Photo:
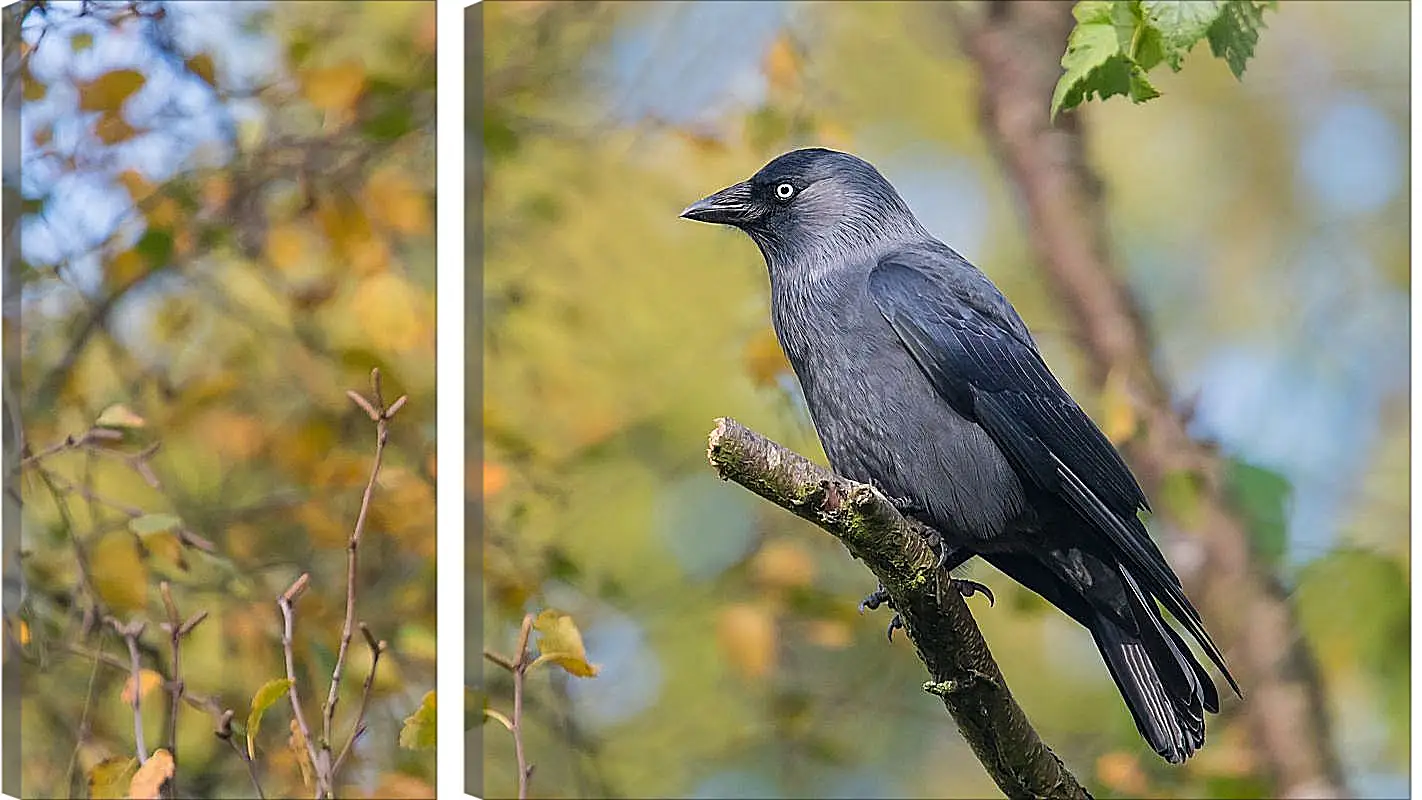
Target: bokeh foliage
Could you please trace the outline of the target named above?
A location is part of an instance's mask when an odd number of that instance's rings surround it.
[[[399,746],[402,721],[416,712],[435,679],[434,4],[426,1],[319,4],[21,3],[22,148],[19,176],[21,247],[6,276],[18,302],[3,319],[14,360],[7,371],[5,413],[21,421],[27,454],[89,430],[102,413],[129,415],[125,441],[61,451],[7,478],[23,499],[23,593],[6,654],[25,663],[23,787],[27,796],[76,796],[105,758],[134,756],[132,712],[121,699],[126,673],[91,656],[98,651],[127,662],[127,651],[102,616],[151,621],[142,639],[144,668],[170,678],[158,581],[168,580],[183,614],[209,613],[182,647],[186,688],[236,712],[239,735],[260,686],[284,675],[276,596],[302,572],[311,572],[311,587],[296,605],[297,676],[308,718],[317,724],[337,649],[345,603],[345,551],[375,450],[375,426],[344,394],[348,388],[368,395],[371,368],[382,370],[386,400],[410,396],[394,423],[361,549],[358,617],[391,646],[377,669],[367,729],[343,774],[343,796],[433,796],[434,751]],[[204,712],[185,706],[177,718],[177,781],[181,797],[245,797],[254,793],[245,769]],[[292,742],[291,707],[282,694],[267,712],[253,748],[266,796],[310,795]],[[358,632],[352,644],[333,733],[337,750],[348,735],[372,657]],[[167,696],[161,689],[145,692],[141,701],[149,750],[166,743]],[[154,444],[150,480],[126,458]]]
[[[977,125],[974,70],[956,51],[948,17],[930,4],[655,4],[500,2],[483,4],[484,431],[482,472],[484,647],[506,653],[525,612],[553,605],[577,619],[599,677],[579,682],[552,671],[530,681],[528,745],[540,796],[989,796],[996,792],[934,700],[919,689],[924,673],[905,642],[884,643],[884,618],[859,618],[853,609],[873,579],[825,535],[713,477],[701,452],[714,416],[729,415],[814,458],[823,458],[769,325],[764,265],[745,237],[676,220],[686,203],[744,177],[781,151],[809,144],[851,149],[881,166],[933,231],[984,268],[1027,318],[1055,372],[1117,440],[1141,434],[1127,399],[1088,382],[1031,260],[1012,196]],[[1123,270],[1150,317],[1160,363],[1204,435],[1231,456],[1230,487],[1261,553],[1296,599],[1334,717],[1334,741],[1356,790],[1373,796],[1406,791],[1408,667],[1406,293],[1408,289],[1406,187],[1361,210],[1304,198],[1330,180],[1311,159],[1330,109],[1363,106],[1405,131],[1407,46],[1401,6],[1311,3],[1273,10],[1242,81],[1223,60],[1195,57],[1180,74],[1162,70],[1152,104],[1086,103],[1084,110]],[[1268,796],[1271,790],[1236,715],[1211,719],[1210,744],[1182,769],[1161,764],[1141,742],[1087,636],[1035,597],[980,566],[1002,603],[974,610],[1014,692],[1048,741],[1099,796]],[[491,725],[484,733],[486,797],[513,796],[516,769],[509,738]],[[1184,574],[1192,568],[1189,532],[1153,526],[1168,556]],[[1156,502],[1188,521],[1193,487],[1169,483]],[[469,681],[496,698],[510,694],[506,676],[471,663]]]

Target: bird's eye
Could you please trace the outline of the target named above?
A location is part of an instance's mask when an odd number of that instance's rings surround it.
[[[795,188],[791,183],[785,182],[777,185],[774,190],[776,198],[781,201],[788,201],[795,193]]]

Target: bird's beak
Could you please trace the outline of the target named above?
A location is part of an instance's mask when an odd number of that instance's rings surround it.
[[[740,182],[706,197],[694,203],[681,212],[680,217],[713,224],[738,225],[748,221],[756,215],[749,182]]]

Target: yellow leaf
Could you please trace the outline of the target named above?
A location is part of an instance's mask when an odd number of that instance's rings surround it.
[[[372,338],[373,344],[396,351],[409,350],[421,345],[432,331],[432,320],[426,309],[427,304],[419,292],[400,276],[390,273],[381,273],[367,277],[361,281],[351,301],[352,311],[355,317]]]
[[[139,671],[138,692],[140,702],[149,692],[163,684],[163,677],[156,671],[144,668]],[[132,674],[126,681],[120,695],[122,702],[126,705],[131,705],[133,701],[135,688]]]
[[[180,216],[180,208],[176,200],[167,195],[156,200],[146,212],[145,216],[149,223],[151,229],[170,229],[175,228]]]
[[[137,130],[126,121],[121,114],[115,111],[105,111],[97,120],[94,128],[97,138],[106,145],[115,145],[136,136]]]
[[[727,607],[720,612],[717,627],[718,641],[727,661],[746,678],[759,678],[764,676],[773,668],[776,658],[775,648],[776,622],[766,608],[748,604],[736,604]]]
[[[266,443],[268,429],[257,417],[227,408],[216,408],[202,415],[193,425],[200,440],[210,446],[214,452],[226,462],[246,461],[258,454]]]
[[[289,723],[290,735],[288,739],[288,748],[297,762],[301,774],[303,785],[311,789],[313,777],[309,754],[307,750],[306,739],[294,718]]]
[[[769,542],[758,551],[754,557],[751,565],[756,578],[763,584],[783,588],[804,587],[812,581],[814,574],[814,562],[809,552],[802,546],[790,540],[781,539]]]
[[[141,428],[146,425],[146,421],[123,404],[115,404],[107,407],[100,413],[96,420],[95,425],[101,427],[121,429],[130,428]]]
[[[1146,776],[1137,758],[1131,754],[1119,751],[1113,751],[1101,755],[1096,761],[1096,772],[1102,784],[1110,788],[1114,793],[1126,796],[1141,797],[1149,796],[1149,787]]]
[[[781,377],[791,373],[792,368],[782,349],[773,329],[767,326],[752,336],[745,346],[744,359],[748,373],[755,385],[762,388],[776,385]]]
[[[134,536],[125,530],[112,532],[103,536],[92,549],[90,555],[90,568],[95,589],[105,603],[116,612],[131,613],[146,608],[148,592],[148,569],[139,556]]]
[[[251,704],[251,709],[247,718],[247,748],[249,758],[255,758],[255,740],[260,728],[263,717],[266,711],[281,698],[286,696],[292,684],[291,679],[279,678],[270,680],[261,686],[254,695]]]
[[[173,776],[175,766],[172,756],[166,749],[160,748],[149,757],[133,776],[129,786],[129,795],[132,800],[160,800],[162,786]]]
[[[772,90],[783,91],[792,89],[798,85],[802,70],[801,57],[790,38],[783,34],[773,42],[766,54],[763,64],[763,71]]]
[[[405,234],[427,234],[431,228],[431,216],[425,193],[405,175],[393,169],[381,169],[372,174],[364,188],[364,204],[375,221],[397,232]]]
[[[571,674],[580,677],[595,677],[598,673],[598,667],[589,662],[580,632],[571,617],[552,610],[545,610],[538,615],[534,623],[534,629],[540,633],[538,644],[539,652]]]
[[[1117,367],[1111,370],[1103,387],[1101,399],[1103,416],[1102,423],[1103,433],[1113,442],[1119,444],[1131,438],[1136,432],[1139,422],[1127,383],[1125,369]]]
[[[190,568],[182,544],[175,533],[167,531],[143,537],[143,544],[160,575],[173,575],[175,568],[179,575]]]
[[[232,193],[232,185],[230,176],[226,173],[218,173],[213,175],[204,182],[201,189],[201,198],[204,209],[215,212],[226,208]]]
[[[22,647],[28,645],[31,639],[30,627],[25,620],[21,619],[17,625],[17,638]]]
[[[839,620],[821,619],[811,621],[806,630],[806,637],[808,641],[822,648],[829,649],[844,649],[852,643],[852,632],[850,626]]]
[[[150,267],[148,260],[135,251],[131,249],[117,254],[106,262],[104,268],[105,276],[109,287],[115,289],[127,286],[140,278],[148,272]]]
[[[210,86],[215,86],[215,67],[212,55],[205,53],[200,53],[184,61],[187,68]]]
[[[319,500],[309,500],[295,510],[296,520],[305,530],[312,544],[318,547],[333,547],[347,543],[349,539],[349,532],[344,523],[333,516],[325,503]]]
[[[94,800],[120,800],[126,797],[129,777],[138,767],[136,758],[110,757],[104,759],[96,764],[87,772],[88,796]]]
[[[135,204],[143,201],[155,191],[156,186],[145,178],[138,170],[131,168],[123,171],[116,177],[119,183],[125,187]]]
[[[423,696],[420,707],[405,720],[399,735],[399,745],[406,749],[430,749],[436,747],[437,715],[436,692],[430,691]]]
[[[79,106],[82,111],[90,112],[101,111],[109,112],[117,110],[122,103],[144,86],[146,79],[142,73],[131,69],[122,69],[108,72],[91,81],[79,84]]]
[[[483,494],[486,499],[496,494],[507,485],[507,470],[496,462],[484,461],[483,466]]]
[[[266,253],[268,258],[275,267],[283,271],[292,271],[303,262],[306,251],[306,235],[300,226],[292,223],[284,223],[271,228],[268,233],[266,243]]]
[[[346,254],[352,272],[360,276],[368,275],[387,269],[391,260],[391,252],[386,240],[376,235],[372,234],[346,242],[343,252]]]
[[[422,780],[406,773],[388,771],[381,774],[379,780],[369,797],[382,798],[388,800],[427,800],[436,796],[435,788]]]
[[[414,41],[415,47],[422,52],[431,53],[435,52],[437,38],[436,7],[426,3],[423,7],[423,12],[418,19]]]
[[[359,98],[364,89],[366,77],[364,68],[358,62],[348,61],[336,66],[310,69],[302,76],[303,92],[308,101],[318,109],[328,112],[342,112],[350,109]]]
[[[853,141],[850,132],[842,126],[827,120],[819,123],[817,140],[820,145],[828,148],[847,151],[853,148]]]
[[[26,70],[22,78],[22,97],[24,101],[33,102],[37,102],[43,99],[47,94],[47,84],[36,79]]]

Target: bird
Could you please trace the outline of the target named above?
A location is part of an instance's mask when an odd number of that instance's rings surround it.
[[[1219,713],[1219,693],[1211,676],[1161,612],[1161,606],[1188,632],[1240,698],[1244,696],[1197,611],[1139,517],[1151,509],[1144,492],[1115,447],[1054,376],[1018,312],[985,273],[927,231],[889,181],[869,161],[824,147],[783,153],[747,179],[698,200],[680,213],[684,219],[738,228],[758,246],[768,269],[772,326],[797,379],[829,463],[840,476],[877,487],[902,511],[938,531],[941,568],[952,569],[978,556],[1087,628],[1143,739],[1167,762],[1181,764],[1205,744],[1204,712]],[[881,588],[864,601],[872,608],[885,598]]]

